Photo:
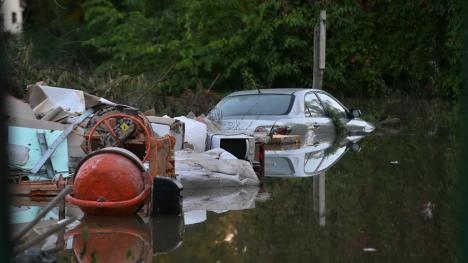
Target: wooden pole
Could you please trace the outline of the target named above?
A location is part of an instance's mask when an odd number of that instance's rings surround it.
[[[322,89],[323,77],[326,63],[326,11],[322,10],[320,13],[319,25],[315,26],[314,31],[314,53],[313,76],[313,89]],[[325,226],[326,222],[325,207],[326,202],[325,197],[325,172],[313,176],[313,206],[314,210],[318,215],[318,221],[320,226]]]
[[[314,210],[317,214],[318,218],[318,222],[320,226],[325,226],[326,222],[326,216],[325,212],[326,208],[325,183],[325,172],[322,172],[322,173],[314,175],[313,178],[313,206]]]
[[[313,73],[313,89],[322,89],[323,77],[325,68],[326,50],[326,10],[321,10],[320,15],[319,23],[314,29],[314,50]]]
[[[320,89],[318,82],[319,76],[319,53],[320,55],[319,48],[319,28],[320,27],[316,26],[314,28],[314,48],[313,67],[313,83],[312,88],[315,89]]]

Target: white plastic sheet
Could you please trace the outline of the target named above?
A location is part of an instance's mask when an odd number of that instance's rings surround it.
[[[178,117],[174,118],[185,123],[185,133],[184,142],[192,145],[195,152],[204,152],[206,148],[207,128],[206,124],[200,122],[183,116]]]

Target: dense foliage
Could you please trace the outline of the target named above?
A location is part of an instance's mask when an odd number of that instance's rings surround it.
[[[186,89],[207,88],[224,91],[235,89],[251,88],[253,84],[263,87],[306,87],[312,84],[313,28],[317,23],[319,10],[327,9],[327,67],[325,73],[324,88],[336,94],[360,96],[375,96],[414,93],[432,96],[456,97],[460,92],[458,73],[461,44],[459,38],[460,22],[460,0],[424,0],[418,1],[388,0],[384,1],[366,0],[289,1],[285,0],[206,0],[202,1],[192,0],[157,1],[67,0],[51,1],[29,1],[26,12],[25,41],[33,44],[33,56],[40,60],[39,67],[62,66],[76,72],[97,78],[105,76],[143,76],[152,85],[147,85],[146,90],[151,96],[176,94]]]

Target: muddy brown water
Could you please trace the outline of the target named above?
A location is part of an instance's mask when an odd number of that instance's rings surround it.
[[[330,166],[318,175],[306,177],[288,175],[289,167],[277,167],[282,165],[292,165],[297,172],[307,159],[307,151],[295,164],[279,161],[274,165],[282,172],[282,177],[266,177],[264,187],[243,195],[249,204],[236,210],[221,209],[218,202],[214,209],[203,210],[203,204],[186,216],[155,218],[151,220],[123,219],[118,222],[91,220],[92,224],[106,227],[116,235],[93,241],[92,231],[86,236],[88,253],[93,253],[92,243],[98,248],[106,242],[107,250],[94,252],[97,263],[120,258],[126,262],[148,261],[167,262],[393,262],[456,262],[454,242],[455,231],[454,204],[458,194],[454,191],[457,180],[457,107],[441,101],[412,101],[407,99],[383,101],[354,101],[345,103],[351,106],[359,105],[366,118],[378,124],[385,118],[384,125],[369,136],[358,141],[359,147],[344,143],[345,151]],[[66,261],[83,253],[81,247],[60,251],[58,257]],[[200,199],[202,204],[212,202],[224,196],[241,195],[231,192],[223,195],[222,191],[210,199],[210,194]],[[342,145],[324,151],[325,156],[339,152]]]

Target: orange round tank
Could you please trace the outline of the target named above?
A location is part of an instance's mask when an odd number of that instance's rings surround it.
[[[136,159],[123,149],[104,149],[88,156],[79,166],[74,179],[74,189],[73,196],[68,195],[67,200],[73,204],[78,205],[86,214],[95,215],[119,215],[135,213],[149,194],[149,187],[146,180],[146,175],[137,157]]]

